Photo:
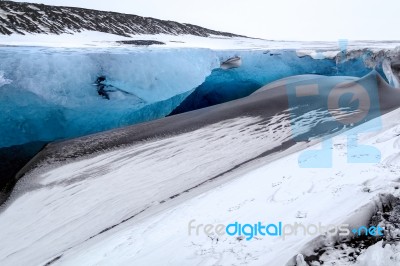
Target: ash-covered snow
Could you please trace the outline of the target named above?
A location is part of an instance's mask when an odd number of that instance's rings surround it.
[[[250,241],[225,235],[221,237],[201,235],[188,236],[188,222],[194,218],[197,224],[204,223],[226,224],[238,221],[243,223],[270,222],[340,224],[354,216],[358,210],[370,202],[380,193],[389,193],[398,198],[400,168],[397,163],[399,155],[399,109],[382,116],[382,129],[378,132],[371,132],[359,136],[360,143],[374,146],[381,151],[383,160],[375,164],[347,164],[346,137],[338,136],[333,139],[333,168],[300,168],[298,163],[299,153],[293,149],[286,152],[287,156],[279,159],[275,156],[262,158],[226,174],[215,180],[166,201],[161,200],[169,195],[178,193],[197,183],[202,179],[225,171],[223,167],[230,167],[268,143],[262,138],[266,134],[257,130],[257,118],[243,118],[213,125],[200,130],[159,140],[151,140],[138,146],[108,152],[93,157],[33,173],[18,184],[13,196],[0,215],[0,226],[7,229],[0,232],[2,243],[7,243],[0,251],[0,261],[1,265],[28,264],[44,264],[50,261],[55,265],[95,264],[99,265],[120,264],[151,265],[215,265],[238,264],[261,265],[285,265],[289,259],[299,253],[315,236],[288,236],[285,240],[277,237],[257,237]],[[383,251],[373,252],[379,246],[372,246],[360,258],[396,253],[396,249],[389,247]],[[309,148],[317,149],[319,145]]]

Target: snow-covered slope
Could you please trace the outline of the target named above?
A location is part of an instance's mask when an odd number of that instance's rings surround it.
[[[383,116],[382,130],[360,137],[360,143],[374,145],[382,151],[383,163],[348,165],[344,138],[335,143],[334,169],[305,169],[299,167],[297,150],[316,143],[314,129],[325,129],[322,135],[335,132],[337,125],[332,125],[326,113],[312,111],[294,120],[301,125],[303,134],[310,137],[309,142],[294,143],[290,113],[285,109],[286,93],[278,84],[240,100],[132,127],[50,145],[34,159],[26,170],[31,170],[17,185],[11,197],[0,214],[0,227],[8,229],[0,231],[3,245],[0,250],[0,264],[5,265],[72,265],[81,264],[190,265],[233,264],[248,263],[252,265],[282,265],[301,250],[313,237],[295,237],[284,240],[276,238],[256,238],[249,242],[237,237],[188,236],[188,222],[193,219],[198,223],[228,223],[236,221],[243,223],[282,221],[289,223],[293,221],[339,223],[381,191],[394,193],[394,182],[399,173],[397,165],[398,110]],[[397,94],[381,84],[379,89],[392,100]],[[382,105],[383,112],[393,109],[395,104]],[[324,85],[339,81],[336,77],[326,79]],[[376,80],[373,73],[361,80]],[[292,82],[302,82],[297,77]]]
[[[166,206],[158,205],[151,211],[142,214],[132,220],[118,226],[96,239],[92,239],[66,252],[59,260],[57,265],[78,264],[83,263],[105,265],[111,263],[143,265],[262,265],[285,265],[289,258],[299,253],[303,245],[314,238],[313,236],[290,236],[286,240],[276,237],[258,237],[250,241],[228,236],[223,237],[199,235],[188,236],[188,224],[192,219],[196,219],[195,225],[204,224],[228,224],[237,221],[243,223],[255,223],[259,221],[270,223],[281,221],[287,223],[300,222],[306,224],[338,224],[344,222],[360,208],[374,199],[378,193],[392,193],[398,196],[398,178],[400,171],[397,161],[398,157],[399,110],[383,117],[385,126],[381,131],[362,137],[362,144],[370,144],[382,150],[383,160],[380,164],[365,164],[355,165],[346,163],[346,138],[338,137],[334,142],[334,167],[327,169],[309,169],[299,168],[298,161],[299,152],[250,171],[243,170],[226,178],[232,180],[222,185],[215,184],[214,188],[203,192],[193,193]],[[375,252],[380,254],[384,248],[377,246]],[[337,260],[335,265],[353,265],[342,263]],[[318,145],[310,149],[319,149]]]
[[[192,230],[192,236],[188,236],[188,226],[190,221],[195,219],[194,225],[205,224],[228,224],[237,221],[241,223],[276,223],[280,221],[285,223],[322,224],[332,224],[337,225],[344,222],[366,204],[372,201],[380,193],[392,193],[398,197],[399,179],[400,170],[398,165],[399,139],[398,134],[400,130],[398,125],[400,112],[397,110],[383,117],[385,127],[380,131],[362,137],[362,143],[372,145],[382,151],[383,159],[380,164],[365,164],[355,165],[346,163],[346,137],[337,137],[334,141],[334,167],[327,169],[309,169],[299,168],[298,161],[298,152],[267,165],[268,160],[230,174],[225,177],[225,184],[215,183],[176,199],[167,204],[155,205],[136,217],[74,247],[64,253],[55,253],[47,259],[60,258],[53,265],[91,264],[102,265],[116,264],[155,265],[286,265],[290,258],[300,252],[315,236],[289,236],[284,240],[279,237],[268,236],[255,238],[250,241],[225,235],[221,237],[215,235],[207,236],[201,233],[197,237]],[[387,247],[385,251],[377,242],[372,251],[361,251],[369,255],[361,256],[359,265],[398,265],[399,261],[394,261],[397,255]],[[362,257],[378,257],[382,254],[393,255],[392,264],[381,261],[367,259],[368,264]],[[353,262],[335,260],[333,265],[353,265]],[[123,203],[126,208],[131,203]],[[309,149],[321,148],[316,146]],[[385,256],[386,261],[391,258]]]

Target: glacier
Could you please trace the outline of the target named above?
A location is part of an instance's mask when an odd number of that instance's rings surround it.
[[[149,121],[230,101],[247,96],[266,84],[285,77],[302,74],[362,77],[374,69],[391,84],[396,86],[397,70],[391,62],[398,53],[380,50],[361,50],[326,52],[315,50],[311,53],[292,49],[283,49],[223,50],[192,48],[148,48],[144,47],[72,48],[1,46],[0,51],[0,110],[2,114],[0,121],[4,126],[0,134],[0,166],[2,173],[0,185],[7,195],[15,182],[15,177],[20,169],[49,142],[53,141],[77,137]],[[221,63],[238,55],[243,63],[238,68],[221,69]],[[100,95],[99,84],[95,82],[100,76],[106,79],[101,83],[108,96]]]
[[[51,141],[56,139],[74,137],[114,128],[161,117],[169,113],[185,96],[192,88],[201,83],[217,64],[217,60],[212,52],[205,50],[180,50],[178,54],[163,51],[125,50],[102,51],[57,49],[1,47],[0,52],[0,69],[2,76],[0,99],[1,123],[6,127],[1,133],[0,147],[7,147],[37,141]],[[100,75],[106,76],[109,83],[127,93],[112,92],[111,101],[105,101],[97,95],[96,88],[93,84]],[[153,108],[143,108],[153,104]],[[186,67],[172,67],[176,65]]]
[[[233,54],[241,57],[243,62],[241,66],[227,71],[221,68],[214,69],[201,85],[196,88],[171,114],[171,115],[193,110],[236,99],[249,95],[264,85],[279,79],[296,75],[307,74],[312,74],[334,76],[348,76],[361,77],[367,74],[374,69],[378,71],[382,76],[386,78],[382,66],[384,56],[377,56],[372,52],[365,51],[355,57],[349,56],[348,60],[337,57],[327,58],[321,53],[320,57],[316,59],[310,56],[299,56],[298,51],[294,50],[264,50],[260,51],[237,51]],[[222,62],[232,55],[232,51],[222,51],[218,54]],[[374,62],[370,65],[369,63],[373,57]]]
[[[5,265],[24,264],[44,265],[111,264],[159,265],[160,260],[167,265],[231,263],[236,264],[243,262],[255,265],[283,265],[312,240],[312,236],[294,236],[284,241],[277,238],[259,238],[247,243],[235,238],[200,235],[191,237],[187,236],[187,224],[192,218],[201,223],[228,223],[235,219],[247,222],[284,218],[286,223],[295,221],[334,223],[343,220],[369,202],[372,196],[384,192],[397,193],[395,187],[398,181],[399,140],[398,136],[399,92],[389,86],[375,71],[362,78],[307,76],[288,77],[285,84],[299,84],[311,78],[323,79],[320,84],[331,84],[344,81],[369,83],[378,86],[381,117],[371,117],[371,121],[382,119],[382,129],[359,137],[360,143],[374,146],[382,150],[382,164],[353,164],[346,161],[346,135],[337,135],[333,147],[334,168],[308,170],[299,166],[298,159],[302,149],[317,149],[320,141],[314,138],[316,128],[327,129],[319,135],[337,133],[336,126],[331,124],[327,113],[315,113],[303,108],[304,114],[299,114],[304,135],[310,137],[309,141],[292,142],[292,119],[284,84],[279,81],[265,86],[249,96],[222,104],[153,121],[47,145],[31,162],[0,213],[0,226],[8,229],[0,231],[4,243],[13,243],[0,249],[0,262]],[[358,133],[364,123],[349,129]],[[324,106],[324,101],[317,100],[314,104]],[[298,217],[298,212],[307,214]]]
[[[125,14],[86,9],[0,1],[0,121],[3,126],[0,139],[0,265],[278,265],[292,266],[343,265],[400,265],[400,41],[364,41],[312,42],[264,40],[211,30],[194,25]],[[283,225],[283,235],[263,234],[261,225]],[[361,234],[359,228],[383,228],[383,235]],[[349,229],[347,236],[330,230],[344,225]],[[241,224],[234,234],[228,232],[228,225]],[[217,228],[224,226],[222,234]]]
[[[205,49],[157,49],[123,48],[95,49],[27,47],[0,47],[0,110],[2,114],[0,121],[5,127],[0,134],[0,147],[9,147],[37,141],[47,142],[56,140],[81,136],[110,129],[152,120],[168,115],[197,109],[247,96],[267,83],[281,78],[299,74],[344,75],[362,77],[374,68],[385,77],[380,58],[376,59],[373,65],[367,63],[374,54],[365,53],[339,63],[336,57],[319,60],[306,56],[299,57],[294,50],[267,51],[263,50],[243,51],[238,50],[224,51]],[[107,85],[117,89],[110,93],[110,100],[106,101],[99,96],[94,83],[99,76],[105,76]],[[240,56],[243,61],[242,67],[226,70],[220,69],[218,64],[235,55]]]

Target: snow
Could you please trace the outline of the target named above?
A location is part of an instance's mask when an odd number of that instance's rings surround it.
[[[29,8],[35,10],[41,10],[37,7],[32,5],[28,5]]]
[[[25,33],[25,35],[13,34],[8,36],[0,35],[0,45],[7,46],[32,46],[55,47],[72,47],[76,48],[81,47],[109,47],[118,46],[115,41],[129,40],[130,38],[125,37],[112,34],[96,32],[92,31],[84,31],[79,33],[69,34],[62,34],[58,35],[50,34],[35,34]]]
[[[88,31],[76,32],[78,33],[57,35],[51,34],[35,34],[25,33],[25,35],[13,34],[8,36],[0,35],[0,45],[23,46],[64,47],[85,47],[98,48],[127,46],[116,43],[116,41],[131,40],[153,40],[165,43],[165,45],[156,46],[159,48],[167,47],[180,48],[207,48],[217,50],[230,50],[235,49],[246,50],[253,49],[257,50],[264,49],[295,49],[299,51],[299,54],[312,56],[318,58],[320,50],[327,58],[337,54],[342,48],[340,42],[320,42],[302,41],[268,40],[254,38],[234,37],[224,37],[218,36],[202,37],[190,35],[170,35],[166,34],[150,35],[134,35],[127,37],[107,33]],[[349,40],[345,48],[349,50],[353,50],[367,47],[374,50],[387,49],[392,49],[400,45],[400,41],[365,41]]]
[[[395,266],[400,264],[400,246],[395,244],[386,244],[383,248],[382,246],[383,244],[381,240],[379,242],[368,248],[365,253],[359,256],[358,262],[354,265],[371,266],[380,265],[391,266]]]
[[[12,14],[10,13],[5,11],[1,9],[0,10],[0,17],[3,19],[7,19],[7,15]]]
[[[242,158],[225,158],[226,152],[234,154],[240,152],[245,158],[257,155],[266,144],[262,145],[256,141],[248,144],[246,149],[241,148],[241,141],[247,142],[257,139],[257,125],[250,126],[259,120],[246,118],[235,121],[230,121],[184,135],[148,143],[135,147],[118,150],[83,161],[52,170],[38,177],[33,175],[33,183],[26,179],[17,190],[29,189],[26,195],[33,193],[37,195],[30,199],[29,207],[23,199],[17,195],[13,203],[23,208],[30,207],[29,214],[24,211],[15,213],[8,207],[0,216],[20,220],[22,215],[39,215],[30,226],[31,233],[19,243],[14,243],[22,247],[35,243],[38,247],[42,245],[42,252],[48,250],[46,237],[42,242],[43,235],[48,235],[57,245],[51,245],[54,253],[61,252],[70,245],[78,245],[84,240],[98,233],[105,228],[126,218],[181,191],[184,186],[188,188],[210,178],[238,163]],[[21,224],[17,224],[9,226],[5,237],[14,238],[15,234],[23,234]],[[31,250],[36,258],[27,257],[28,261],[38,263],[43,259],[37,251]],[[238,136],[220,140],[231,130],[236,131]],[[98,219],[101,214],[112,213],[107,219]],[[189,153],[193,155],[192,160],[183,164]],[[70,232],[70,226],[83,229],[74,232]],[[64,234],[70,234],[71,238],[60,240]],[[86,223],[87,219],[96,221],[95,225]],[[206,166],[209,172],[205,175],[202,170]],[[215,153],[213,157],[208,156],[213,151],[221,151]],[[30,191],[32,187],[39,187],[37,191]],[[21,259],[20,255],[16,255],[15,262]],[[7,253],[9,248],[4,248],[1,252]],[[85,197],[85,207],[80,201]],[[131,207],[125,206],[128,202],[132,203]],[[227,144],[231,149],[222,148]],[[286,137],[290,131],[287,126]],[[88,177],[82,179],[82,173]],[[14,263],[11,258],[7,263]],[[125,162],[120,157],[126,157]],[[118,191],[117,195],[112,191]],[[195,151],[201,150],[200,154]],[[50,221],[53,225],[49,226]]]
[[[313,50],[309,49],[311,50],[296,50],[298,56],[310,56],[314,59],[322,59],[327,58],[331,59],[337,56],[337,55],[340,51],[341,50],[321,51]]]
[[[269,135],[266,131],[258,130],[258,118],[244,117],[212,125],[195,131],[161,139],[154,140],[57,166],[39,168],[19,183],[6,207],[0,215],[0,226],[7,229],[0,232],[2,243],[9,243],[0,249],[0,265],[29,264],[44,264],[56,258],[53,265],[108,265],[112,264],[159,265],[221,265],[246,263],[250,265],[283,265],[292,257],[297,255],[314,236],[289,236],[285,239],[267,236],[247,241],[224,235],[217,240],[215,236],[188,236],[188,222],[193,219],[200,223],[227,224],[236,221],[243,223],[267,222],[340,224],[354,216],[360,208],[367,204],[379,193],[388,192],[398,195],[397,186],[400,167],[393,160],[399,157],[399,109],[382,116],[382,130],[361,135],[359,139],[362,144],[372,145],[381,151],[383,160],[375,164],[347,164],[346,136],[338,136],[333,139],[333,168],[300,168],[298,162],[300,146],[294,147],[286,152],[259,159],[176,197],[168,198],[225,171],[245,159],[257,155],[267,145],[271,145],[270,137],[286,138],[290,132]],[[374,251],[370,256],[381,256]],[[384,255],[395,251],[385,250]],[[319,144],[308,149],[318,149]]]

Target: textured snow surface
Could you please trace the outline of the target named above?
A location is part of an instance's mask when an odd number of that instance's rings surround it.
[[[241,241],[233,237],[188,236],[188,222],[195,218],[197,223],[230,223],[236,221],[244,223],[269,222],[291,222],[338,224],[343,222],[359,208],[369,202],[377,193],[388,192],[398,195],[395,188],[400,173],[399,160],[399,109],[383,116],[383,130],[359,136],[360,143],[372,145],[382,152],[382,162],[377,164],[348,164],[346,160],[346,137],[335,136],[333,148],[333,168],[321,169],[299,168],[297,152],[270,163],[272,156],[258,160],[194,189],[187,189],[225,171],[244,159],[255,155],[275,139],[279,143],[289,132],[269,133],[259,128],[257,117],[244,117],[219,123],[191,132],[109,152],[79,161],[49,168],[43,166],[20,181],[10,201],[0,215],[0,226],[7,229],[0,232],[2,243],[8,243],[0,249],[0,265],[40,265],[53,260],[54,265],[99,265],[122,264],[149,265],[221,265],[246,263],[250,265],[283,265],[314,237],[293,236],[284,240],[273,237],[260,237],[251,241]],[[180,197],[173,196],[187,190]],[[309,149],[318,149],[318,144]]]
[[[396,266],[400,264],[400,248],[398,244],[387,244],[382,248],[382,240],[374,245],[368,248],[365,253],[360,256],[356,265],[361,266],[372,266],[379,265],[392,266]]]
[[[367,47],[373,49],[392,49],[400,45],[400,41],[387,41],[383,42],[377,41],[349,41],[345,47],[340,47],[340,42],[308,42],[276,40],[277,41],[259,39],[255,39],[240,37],[226,37],[218,36],[202,37],[190,35],[170,35],[166,34],[148,35],[144,34],[127,37],[106,33],[91,31],[83,31],[78,33],[70,34],[51,35],[45,34],[29,34],[23,35],[13,34],[8,36],[0,35],[0,46],[33,46],[56,47],[89,47],[93,48],[131,46],[129,45],[117,43],[117,41],[136,40],[153,40],[165,43],[165,45],[157,45],[151,46],[161,48],[165,47],[194,48],[205,48],[225,50],[228,49],[297,49],[299,55],[310,55],[317,59],[321,57],[319,51],[323,51],[322,55],[329,58],[334,56],[343,48],[350,50],[358,49]]]

